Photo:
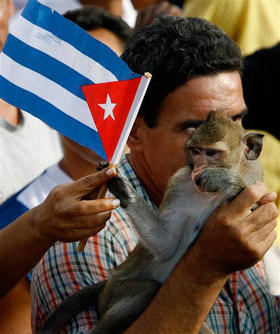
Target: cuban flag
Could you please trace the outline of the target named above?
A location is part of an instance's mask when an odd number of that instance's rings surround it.
[[[114,164],[118,163],[148,85],[150,78],[132,72],[124,61],[120,58],[109,48],[91,36],[87,32],[52,9],[35,0],[29,0],[22,14],[13,26],[3,50],[0,55],[0,97],[9,103],[34,115],[62,134],[81,144],[93,150],[104,159]]]

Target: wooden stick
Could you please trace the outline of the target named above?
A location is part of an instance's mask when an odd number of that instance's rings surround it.
[[[105,197],[107,190],[107,183],[104,183],[100,188],[97,195],[96,199],[100,199],[105,198]],[[77,250],[78,252],[82,252],[84,249],[86,245],[88,238],[86,238],[82,240],[81,239],[78,245]],[[115,169],[117,166],[116,164],[112,164],[110,162],[108,167],[110,168],[114,167]]]
[[[105,198],[105,195],[107,191],[107,183],[103,184],[100,188],[98,193],[96,199],[100,199]],[[88,239],[87,238],[85,239],[80,240],[80,241],[78,245],[77,250],[78,252],[82,252],[84,249],[86,245]]]

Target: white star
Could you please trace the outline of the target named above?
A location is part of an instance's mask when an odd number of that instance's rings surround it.
[[[112,103],[110,98],[109,94],[107,94],[106,101],[106,103],[104,104],[98,104],[103,110],[104,108],[105,113],[104,114],[104,120],[108,117],[110,116],[113,120],[115,120],[113,112],[114,107],[115,109],[116,103]]]

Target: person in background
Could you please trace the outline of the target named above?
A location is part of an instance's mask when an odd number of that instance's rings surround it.
[[[58,161],[62,153],[57,133],[42,122],[31,115],[15,107],[0,99],[0,204],[1,204],[10,196],[16,192],[37,176],[46,168]],[[24,278],[5,298],[0,300],[0,333],[7,333],[8,320],[11,313],[18,315],[14,318],[21,324],[26,324],[25,318],[30,315],[30,306],[29,289]],[[7,37],[9,20],[14,12],[13,0],[0,0],[0,49],[3,48]],[[6,243],[0,240],[1,247],[5,247]],[[4,223],[0,219],[0,226]],[[1,256],[6,253],[2,252]],[[0,264],[0,272],[2,268]]]
[[[45,169],[60,159],[62,154],[58,136],[56,132],[39,120],[31,115],[15,107],[0,99],[0,154],[1,158],[0,163],[0,204],[4,202],[9,196],[16,192],[41,173]],[[2,49],[6,41],[8,30],[8,26],[9,18],[14,14],[14,8],[12,0],[0,0],[0,47]]]
[[[183,13],[186,17],[191,16],[203,17],[216,25],[228,34],[232,39],[236,41],[241,48],[243,56],[248,55],[262,48],[269,47],[280,41],[280,2],[277,0],[270,0],[266,1],[260,0],[184,0]]]

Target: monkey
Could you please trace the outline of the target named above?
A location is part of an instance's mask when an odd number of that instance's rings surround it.
[[[139,237],[139,241],[135,248],[124,262],[110,272],[107,280],[84,288],[62,303],[50,317],[42,328],[39,333],[59,333],[59,329],[67,324],[71,318],[83,310],[94,305],[99,319],[93,333],[98,334],[122,333],[143,311],[149,304],[159,289],[181,258],[196,239],[205,222],[214,210],[221,205],[232,200],[247,186],[263,179],[263,171],[257,160],[262,150],[263,135],[255,132],[246,132],[240,123],[229,118],[221,111],[211,111],[204,122],[197,128],[192,130],[189,139],[186,144],[186,165],[178,170],[170,179],[161,204],[158,213],[148,206],[121,174],[108,183],[109,190],[118,198],[128,214]],[[199,332],[201,334],[213,333],[209,326],[204,322]]]

